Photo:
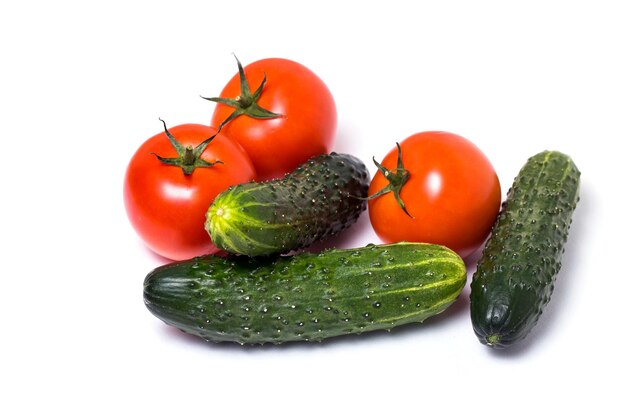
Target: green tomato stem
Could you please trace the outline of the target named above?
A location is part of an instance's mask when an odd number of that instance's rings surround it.
[[[218,160],[211,162],[205,160],[201,158],[202,153],[217,135],[217,133],[204,141],[194,148],[192,145],[184,146],[170,133],[164,121],[160,119],[163,124],[166,135],[179,156],[171,158],[165,158],[153,153],[158,159],[160,161],[165,164],[180,167],[185,175],[191,175],[196,168],[207,168],[219,163],[224,163]]]
[[[258,119],[269,119],[282,117],[282,115],[271,111],[260,106],[257,102],[260,97],[267,80],[265,74],[259,87],[253,93],[250,89],[245,73],[241,64],[237,57],[235,56],[237,62],[240,84],[240,94],[234,98],[210,97],[201,97],[204,99],[228,106],[234,108],[233,112],[224,120],[219,125],[218,130],[232,120],[242,115]]]
[[[400,145],[396,143],[398,150],[397,167],[393,170],[388,169],[379,163],[373,158],[374,163],[389,183],[385,187],[368,197],[368,200],[376,198],[387,193],[392,192],[398,204],[405,214],[412,218],[413,217],[408,211],[403,201],[400,196],[400,192],[410,176],[410,172],[404,168],[402,160],[402,151]]]

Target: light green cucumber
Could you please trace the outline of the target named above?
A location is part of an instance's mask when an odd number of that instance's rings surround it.
[[[369,182],[369,174],[363,162],[351,155],[332,153],[314,157],[283,178],[261,183],[252,182],[235,186],[219,194],[208,209],[205,227],[215,245],[224,251],[252,256],[271,255],[285,253],[308,246],[315,242],[336,234],[353,224],[365,209]]]

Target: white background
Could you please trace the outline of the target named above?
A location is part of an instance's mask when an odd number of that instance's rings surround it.
[[[624,415],[623,376],[626,370],[623,348],[625,281],[623,247],[624,142],[626,138],[626,16],[618,1],[432,2],[306,2],[271,1],[203,2],[77,2],[10,2],[0,8],[1,227],[0,344],[0,415],[356,415],[509,414],[563,415],[574,411],[601,416]],[[131,155],[144,140],[161,130],[160,116],[171,126],[184,123],[208,123],[214,106],[198,96],[217,94],[236,70],[233,51],[244,64],[274,55],[299,61],[317,73],[332,90],[340,115],[335,150],[356,154],[374,174],[371,156],[382,157],[400,140],[418,131],[437,129],[462,134],[480,147],[494,163],[505,193],[527,157],[548,148],[571,154],[582,172],[581,195],[553,299],[531,336],[511,351],[495,352],[479,344],[473,333],[468,310],[469,284],[458,302],[440,317],[388,333],[341,338],[320,344],[253,347],[207,344],[169,328],[149,313],[142,302],[142,281],[150,270],[165,261],[146,251],[127,221],[122,200],[122,174]],[[348,248],[378,241],[365,214],[355,227],[333,243]]]

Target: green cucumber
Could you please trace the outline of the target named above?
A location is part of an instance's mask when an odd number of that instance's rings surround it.
[[[311,245],[315,241],[329,237],[352,225],[365,209],[369,182],[369,174],[363,162],[351,155],[332,153],[314,157],[281,179],[258,183],[253,182],[234,186],[218,195],[208,210],[205,227],[215,245],[225,251],[252,256],[258,256],[285,253]]]
[[[354,249],[331,249],[318,254],[302,253],[289,257],[263,258],[207,256],[157,267],[144,280],[144,302],[151,312],[166,323],[186,332],[214,342],[229,341],[244,344],[282,343],[292,341],[317,341],[336,336],[391,328],[408,323],[420,322],[445,310],[458,296],[466,283],[466,270],[463,261],[456,253],[442,246],[418,243],[397,243]]]
[[[476,335],[483,344],[498,348],[507,347],[524,338],[533,328],[552,294],[556,277],[561,265],[561,260],[575,207],[579,199],[580,173],[570,156],[554,151],[545,151],[530,158],[516,177],[486,245],[471,283],[470,306],[472,324]]]

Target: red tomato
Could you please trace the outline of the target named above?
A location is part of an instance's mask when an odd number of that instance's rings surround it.
[[[313,156],[330,151],[335,137],[337,121],[336,107],[333,97],[324,82],[305,66],[287,59],[271,58],[254,62],[242,69],[239,63],[240,73],[232,78],[224,88],[219,98],[208,98],[218,102],[213,113],[211,124],[217,126],[223,123],[236,110],[239,115],[223,126],[222,132],[242,145],[254,163],[259,179],[264,180],[283,176]],[[247,84],[242,86],[241,74]],[[253,93],[260,93],[257,101]]]
[[[391,191],[369,200],[369,214],[372,226],[379,237],[385,242],[408,241],[442,244],[454,250],[462,257],[466,258],[480,247],[488,235],[499,211],[501,199],[500,183],[492,165],[485,155],[474,144],[462,137],[451,133],[434,131],[414,134],[400,143],[403,167],[408,174],[398,196],[404,203],[408,215],[403,210]],[[381,165],[390,171],[392,182],[401,182],[401,169],[397,171],[398,149],[394,148],[383,160]],[[372,180],[369,192],[370,197],[382,190],[391,183],[380,170]]]
[[[222,134],[218,134],[201,153],[200,158],[210,164],[216,161],[222,161],[209,167],[198,167],[188,174],[184,173],[181,167],[164,163],[156,157],[176,159],[179,155],[164,131],[145,141],[131,159],[126,172],[124,183],[124,200],[127,213],[132,225],[148,247],[161,256],[174,260],[181,260],[217,251],[204,227],[206,211],[217,194],[232,185],[255,179],[255,171],[249,158],[239,144]],[[183,149],[188,146],[195,147],[216,133],[216,128],[195,124],[186,124],[169,129],[169,133],[179,142]]]

